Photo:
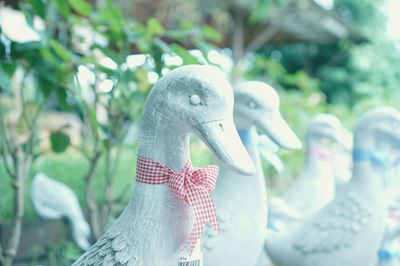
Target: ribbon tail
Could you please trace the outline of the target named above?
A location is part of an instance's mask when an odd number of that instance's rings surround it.
[[[192,254],[197,242],[201,237],[206,223],[208,223],[219,233],[219,227],[215,211],[215,207],[212,199],[209,193],[205,190],[200,188],[192,187],[193,190],[190,190],[190,193],[188,193],[188,201],[193,210],[194,215],[195,219],[194,226],[186,244],[188,248],[190,254]]]

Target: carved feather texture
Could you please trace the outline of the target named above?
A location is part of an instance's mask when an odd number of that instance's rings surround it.
[[[109,266],[117,265],[124,266],[136,266],[139,260],[138,257],[133,254],[132,245],[124,234],[119,231],[114,229],[108,232],[97,242],[83,255],[81,256],[79,260],[74,263],[73,266]]]
[[[316,253],[329,252],[335,250],[342,249],[351,246],[353,240],[367,225],[371,219],[372,211],[366,208],[357,197],[353,195],[349,195],[342,200],[329,205],[315,217],[314,222],[308,226],[307,230],[304,230],[303,237],[299,237],[296,243],[293,246],[304,254],[311,253]]]
[[[211,250],[212,249],[217,245],[218,241],[220,235],[226,234],[227,231],[229,231],[229,227],[231,214],[227,211],[222,210],[217,213],[217,217],[220,230],[219,234],[208,224],[206,224],[205,228],[205,232],[203,235],[201,240],[203,249],[207,249]]]

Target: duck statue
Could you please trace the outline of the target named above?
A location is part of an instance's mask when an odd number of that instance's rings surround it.
[[[199,65],[187,65],[175,69],[169,72],[154,85],[147,99],[139,126],[138,154],[136,176],[136,183],[133,195],[124,211],[103,236],[84,254],[73,264],[74,266],[95,265],[174,266],[201,265],[202,261],[199,239],[206,223],[211,224],[215,231],[219,230],[213,202],[210,193],[213,189],[219,171],[215,165],[202,168],[195,168],[190,164],[189,145],[189,135],[192,133],[198,136],[210,149],[220,161],[239,173],[250,174],[254,173],[255,167],[241,142],[233,121],[233,107],[234,101],[232,88],[221,70],[213,66]]]
[[[389,178],[387,185],[386,193],[388,204],[387,218],[387,222],[385,234],[378,254],[379,266],[400,266],[400,243],[399,239],[400,233],[400,202],[399,191],[400,185],[399,181],[396,177],[397,177],[399,173],[399,169],[398,165],[390,173]]]
[[[388,211],[388,215],[387,220],[386,229],[381,246],[378,252],[378,266],[400,266],[400,242],[398,238],[400,234],[400,229],[399,210],[396,208],[392,208],[389,205]]]
[[[270,86],[264,82],[252,81],[238,83],[235,87],[234,121],[242,141],[256,166],[256,173],[250,176],[245,176],[224,166],[220,166],[220,172],[215,189],[212,194],[215,201],[221,233],[217,235],[210,226],[203,236],[202,242],[205,265],[228,265],[233,266],[254,265],[263,249],[265,238],[265,227],[267,220],[267,195],[264,176],[259,154],[259,147],[257,130],[266,135],[275,143],[286,149],[300,149],[301,143],[282,117],[279,110],[280,102],[277,92]],[[264,139],[263,144],[267,143]]]
[[[334,266],[375,265],[379,248],[385,232],[387,206],[384,187],[387,172],[398,159],[400,148],[400,112],[394,108],[386,107],[379,107],[369,111],[360,118],[354,131],[353,160],[352,178],[346,186],[336,194],[333,200],[317,212],[303,219],[289,228],[287,232],[270,232],[265,247],[269,257],[275,266],[313,266],[317,265]]]
[[[70,225],[73,241],[83,250],[87,250],[90,246],[90,228],[85,218],[75,192],[66,185],[47,176],[43,173],[39,172],[34,177],[32,181],[30,193],[31,201],[35,211],[43,219],[49,220],[66,219]]]
[[[317,211],[331,200],[335,194],[335,173],[333,161],[333,144],[337,144],[348,149],[352,148],[348,136],[351,134],[344,128],[336,117],[330,114],[317,114],[310,122],[307,129],[306,138],[306,157],[304,167],[292,186],[280,197],[276,197],[271,199],[269,204],[270,212],[268,224],[271,229],[278,230],[285,230],[291,223],[296,221],[301,217],[306,216]]]

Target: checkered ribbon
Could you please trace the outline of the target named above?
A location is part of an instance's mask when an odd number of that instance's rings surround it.
[[[209,193],[214,189],[218,172],[218,167],[213,165],[202,168],[194,168],[189,160],[181,171],[177,172],[170,168],[158,162],[139,156],[137,160],[137,173],[136,178],[137,182],[148,184],[168,184],[171,193],[191,206],[193,210],[195,218],[194,227],[184,247],[187,247],[191,256],[193,250],[203,231],[204,227],[207,222],[219,233],[219,226],[217,220],[214,203]]]
[[[316,157],[323,160],[327,160],[328,161],[332,159],[332,154],[330,150],[322,148],[313,147],[309,147],[306,152],[308,156],[311,156]]]

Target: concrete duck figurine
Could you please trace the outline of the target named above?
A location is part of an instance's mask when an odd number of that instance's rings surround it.
[[[389,207],[388,214],[386,229],[381,246],[378,252],[378,266],[400,266],[400,243],[398,238],[400,233],[400,224],[398,214],[398,210],[394,210]],[[392,214],[392,211],[397,212]]]
[[[241,142],[233,121],[233,91],[223,72],[214,66],[194,65],[189,65],[176,68],[160,79],[153,87],[147,99],[139,126],[138,159],[143,158],[157,162],[174,171],[183,170],[190,161],[189,146],[189,135],[192,133],[200,137],[221,162],[226,164],[231,168],[243,174],[252,174],[255,170],[254,165]],[[191,206],[171,192],[173,184],[150,184],[137,181],[132,198],[121,215],[104,235],[84,254],[72,265],[120,265],[151,266],[190,265],[193,261],[180,261],[193,258],[184,247],[196,222]],[[199,249],[200,245],[198,241],[195,250]],[[185,178],[184,182],[193,182]],[[137,171],[136,178],[141,174]]]
[[[332,143],[337,143],[342,146],[350,148],[351,142],[348,137],[350,135],[337,118],[330,114],[317,114],[310,122],[307,129],[306,138],[306,158],[304,167],[294,183],[281,197],[272,198],[269,204],[270,212],[268,224],[270,228],[278,230],[283,230],[291,223],[295,221],[299,218],[315,212],[328,203],[335,196],[335,172],[333,168],[333,156]]]
[[[218,235],[209,227],[207,232],[202,239],[204,259],[204,265],[228,265],[233,266],[254,265],[263,249],[265,238],[265,228],[267,221],[267,195],[263,170],[261,165],[257,140],[257,129],[283,148],[290,149],[301,149],[301,143],[281,115],[279,110],[280,102],[277,92],[266,83],[254,81],[240,82],[235,88],[234,120],[241,139],[257,168],[256,173],[250,176],[244,176],[224,166],[220,166],[220,172],[213,195],[215,201],[221,233]]]
[[[345,147],[341,145],[335,145],[333,152],[333,165],[335,180],[335,191],[339,191],[349,182],[351,177],[352,163],[352,153],[351,155],[352,147],[352,140],[348,141],[344,141],[348,143]],[[349,139],[352,139],[352,133],[346,134]]]
[[[385,191],[388,201],[387,222],[385,234],[379,251],[378,256],[379,261],[378,265],[383,266],[400,266],[400,243],[399,239],[400,231],[400,208],[399,185],[399,181],[396,177],[398,176],[398,167],[395,167],[394,171],[390,175],[390,181],[386,184],[387,188]]]
[[[38,172],[34,177],[31,186],[30,194],[32,203],[35,210],[40,217],[47,220],[66,219],[71,227],[72,237],[76,244],[83,250],[87,250],[90,246],[90,228],[84,216],[75,192],[70,189],[69,187],[62,183],[50,178],[43,173]]]
[[[284,175],[286,170],[283,162],[279,156],[278,153],[280,147],[275,143],[267,136],[262,134],[258,134],[257,139],[258,147],[261,157],[262,157],[269,162],[276,171],[279,177]]]
[[[270,232],[265,247],[272,262],[277,266],[313,266],[317,265],[334,266],[374,265],[381,242],[385,231],[387,206],[384,187],[386,172],[397,159],[400,148],[400,112],[394,108],[380,107],[369,111],[360,118],[354,130],[353,165],[353,172],[351,180],[335,197],[332,201],[318,212],[302,220],[284,233]]]

